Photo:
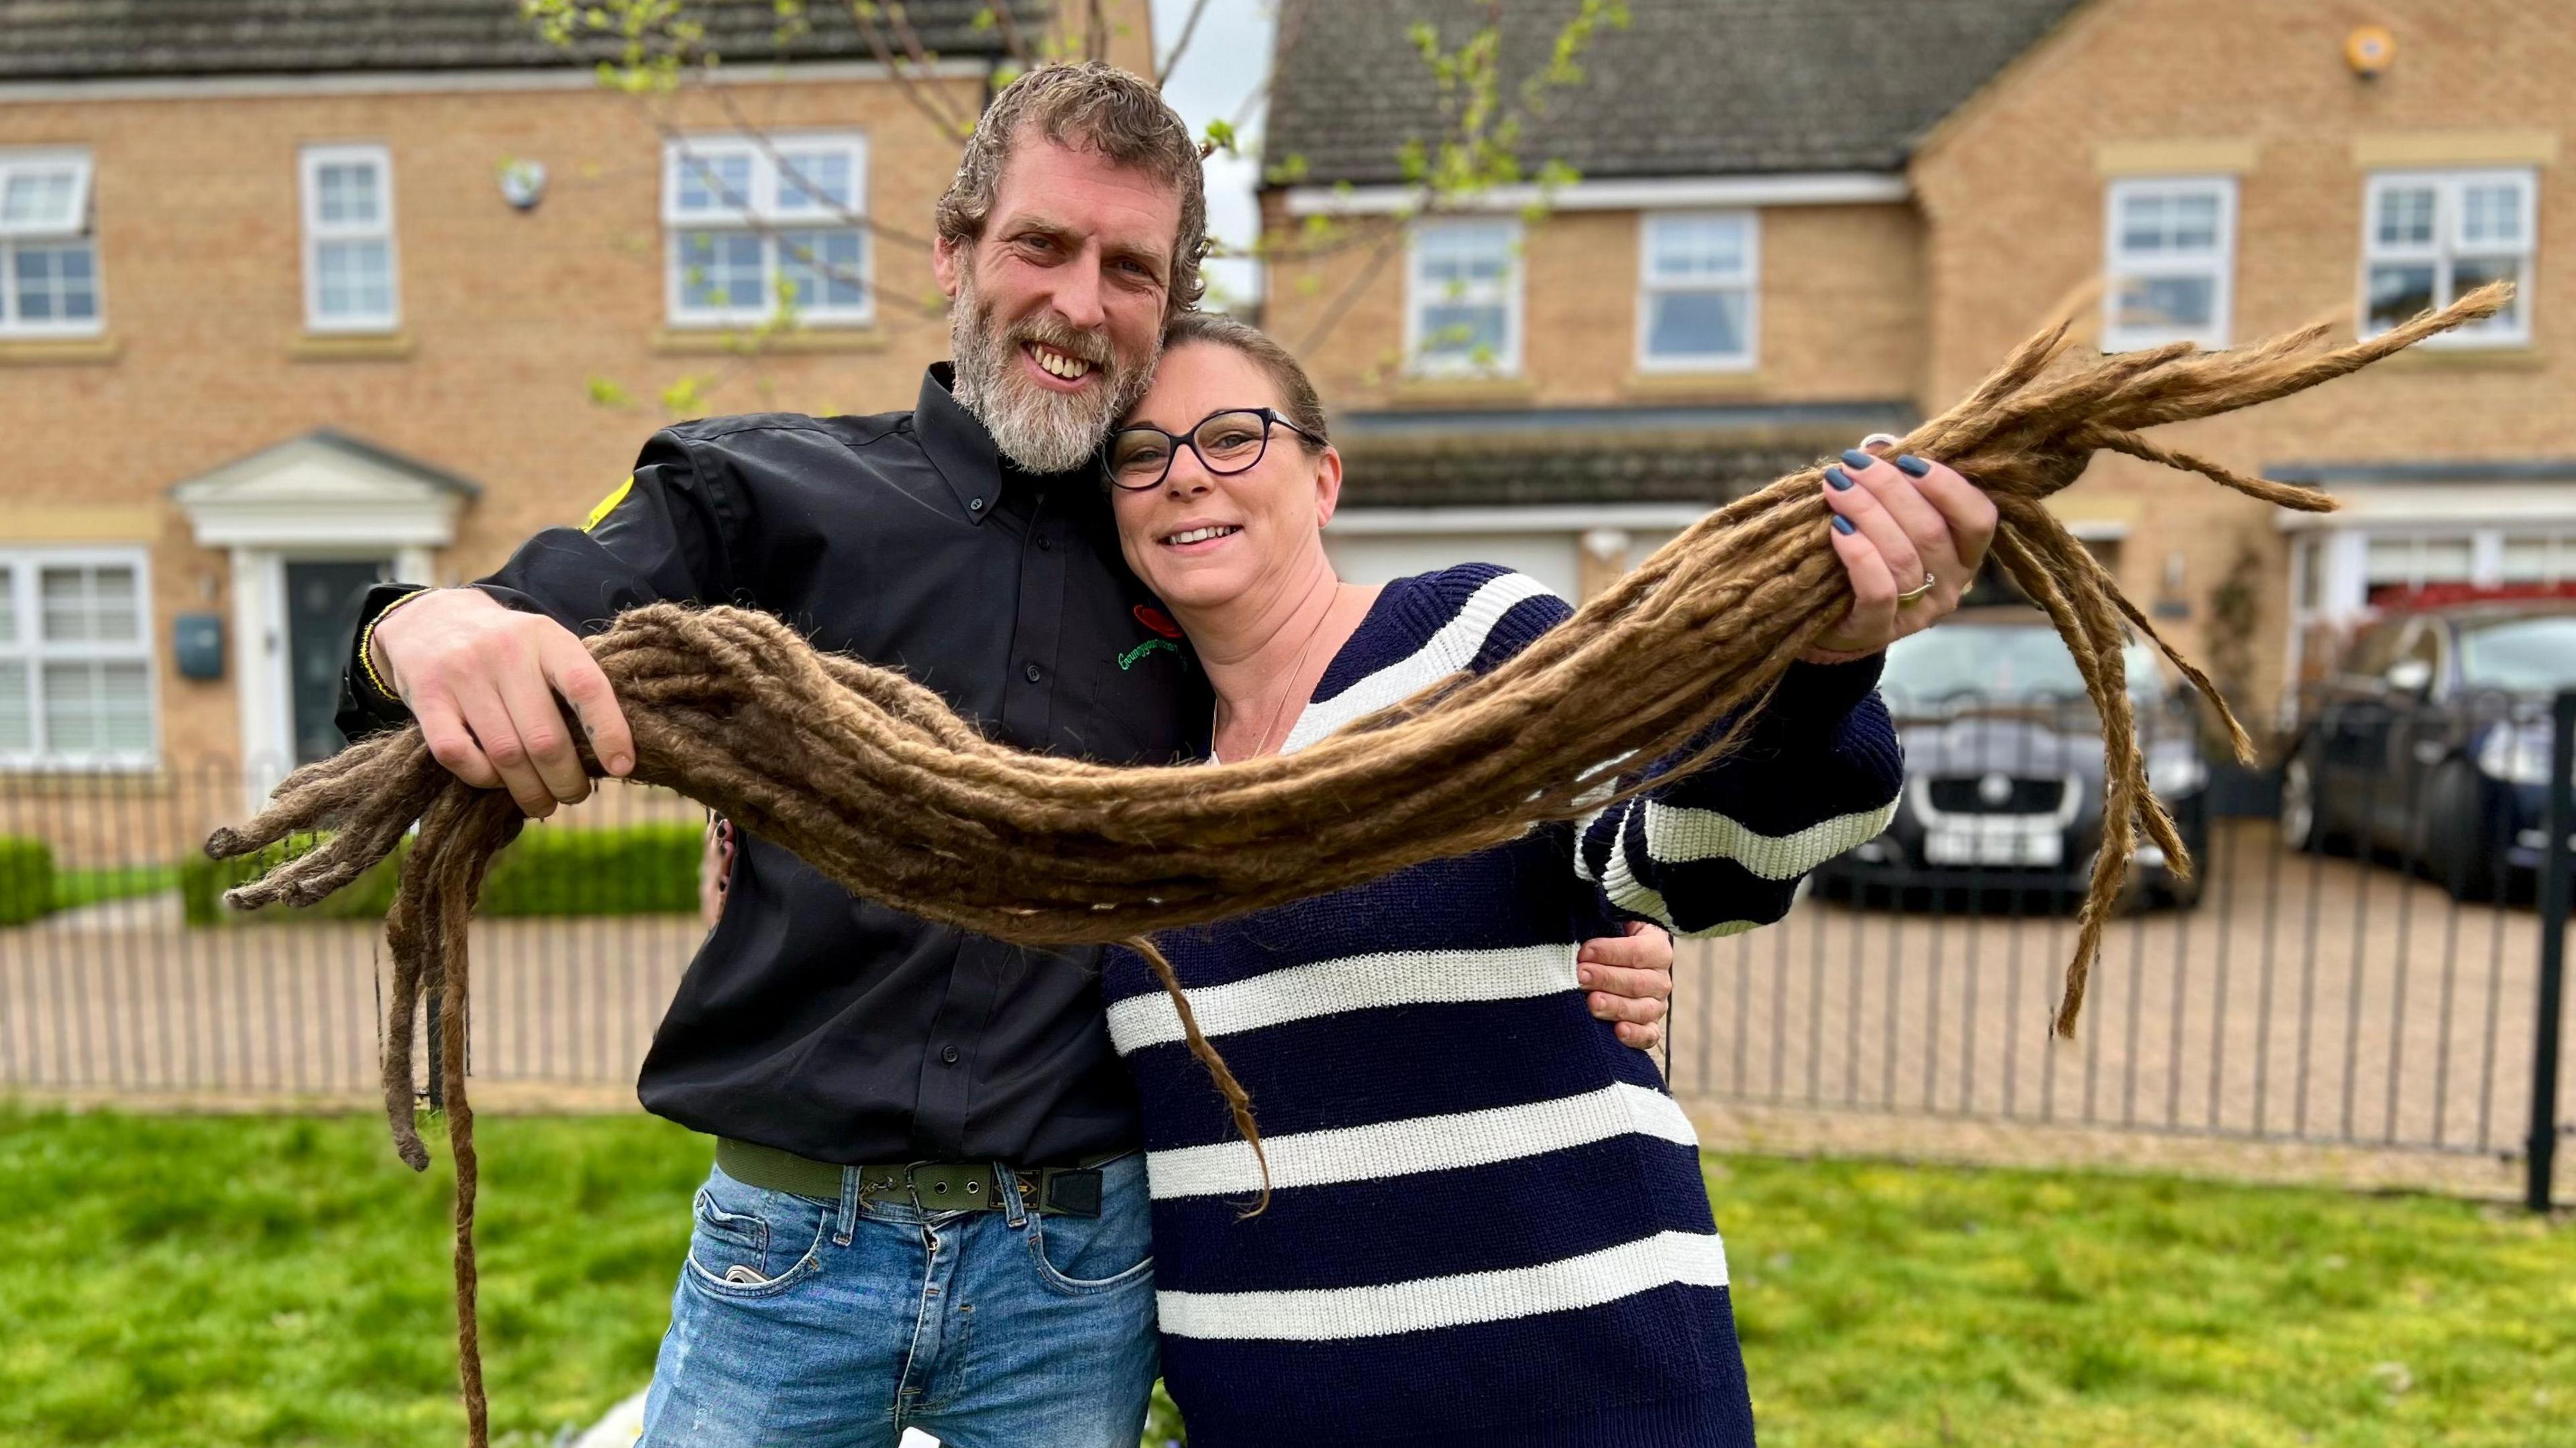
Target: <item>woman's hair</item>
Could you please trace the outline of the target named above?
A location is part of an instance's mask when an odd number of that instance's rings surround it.
[[[1329,442],[1325,412],[1311,378],[1292,354],[1259,329],[1220,312],[1188,311],[1175,315],[1165,327],[1162,346],[1165,357],[1185,343],[1207,343],[1227,347],[1251,359],[1265,371],[1281,398],[1281,414],[1305,434],[1300,443],[1311,452],[1319,451]]]

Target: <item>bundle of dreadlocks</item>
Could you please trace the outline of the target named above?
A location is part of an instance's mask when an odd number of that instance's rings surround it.
[[[1702,519],[1528,650],[1481,678],[1462,678],[1380,712],[1297,754],[1201,768],[1119,768],[1027,754],[990,742],[927,690],[887,670],[816,652],[789,627],[756,612],[657,605],[630,611],[589,645],[624,705],[637,745],[634,778],[683,792],[793,852],[855,894],[981,933],[1039,946],[1126,941],[1141,949],[1175,1000],[1188,1038],[1259,1154],[1248,1099],[1202,1034],[1148,935],[1359,884],[1424,861],[1476,851],[1598,808],[1649,761],[1695,747],[1702,762],[1728,746],[1711,726],[1749,715],[1792,662],[1849,607],[1844,571],[1823,537],[1820,468],[1807,468]],[[2124,623],[2155,642],[2218,712],[2241,758],[2252,744],[2206,676],[2176,654],[2041,500],[2070,484],[2104,448],[2193,472],[2281,507],[2324,512],[2333,501],[2146,441],[2136,429],[2217,415],[2307,389],[2502,307],[2511,290],[2498,284],[2358,345],[2312,354],[2325,323],[2245,349],[2207,354],[2188,343],[2070,361],[2064,323],[2028,340],[1968,398],[1903,439],[1903,449],[1947,461],[1998,504],[1994,557],[2063,634],[2102,720],[2107,764],[2103,835],[2054,1027],[2071,1035],[2107,918],[2142,829],[2181,871],[2190,857],[2148,782],[2123,676]],[[210,855],[240,856],[299,832],[330,832],[318,846],[226,896],[237,907],[316,902],[389,854],[417,820],[388,927],[395,974],[384,1043],[384,1098],[400,1155],[417,1169],[428,1160],[414,1127],[413,1020],[424,991],[442,1000],[439,1040],[457,1175],[457,1286],[464,1382],[474,1443],[486,1441],[474,1323],[472,1115],[466,1099],[467,925],[486,867],[523,823],[508,794],[472,790],[443,771],[413,729],[378,737],[292,775],[257,819],[208,841]]]

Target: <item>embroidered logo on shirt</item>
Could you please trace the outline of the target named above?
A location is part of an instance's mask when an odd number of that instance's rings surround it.
[[[1122,671],[1128,671],[1139,661],[1158,650],[1168,651],[1177,655],[1180,651],[1177,644],[1169,638],[1156,637],[1144,641],[1118,657],[1118,664]]]

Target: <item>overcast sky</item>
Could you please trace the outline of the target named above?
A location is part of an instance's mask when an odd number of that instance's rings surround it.
[[[1257,104],[1245,115],[1267,72],[1276,0],[1208,0],[1193,37],[1163,85],[1165,97],[1198,133],[1211,118],[1237,124],[1245,154],[1239,157],[1212,156],[1207,164],[1207,183],[1211,233],[1236,248],[1248,248],[1259,232],[1254,193],[1259,181],[1257,146],[1263,115]],[[1168,56],[1195,0],[1152,0],[1157,62]],[[1257,268],[1248,261],[1223,261],[1211,264],[1215,285],[1234,298],[1258,296]]]

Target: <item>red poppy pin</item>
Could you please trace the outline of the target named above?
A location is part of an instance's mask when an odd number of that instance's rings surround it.
[[[1133,607],[1132,615],[1143,626],[1168,639],[1179,639],[1183,632],[1176,623],[1158,608],[1150,604],[1138,604]]]

